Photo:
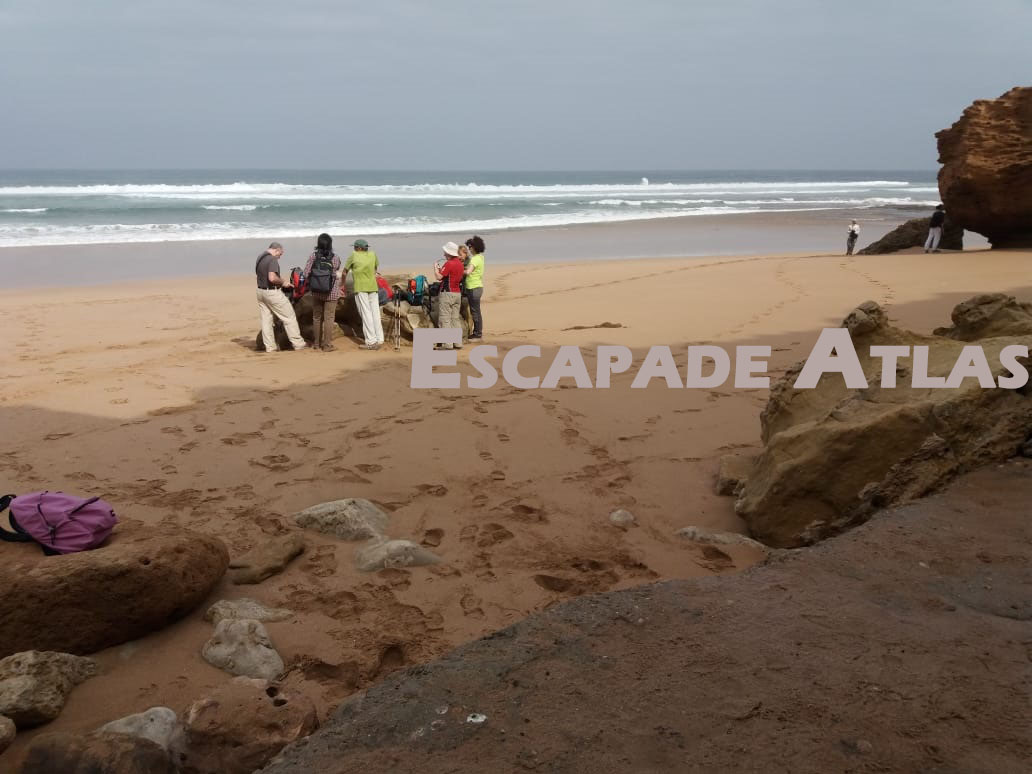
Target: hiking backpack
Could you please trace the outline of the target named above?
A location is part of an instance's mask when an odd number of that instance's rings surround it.
[[[322,295],[329,295],[333,288],[334,280],[334,273],[332,256],[317,255],[313,262],[312,267],[307,277],[307,289],[314,293]]]
[[[60,492],[43,491],[19,496],[11,495],[0,497],[0,512],[10,507],[9,520],[13,532],[0,528],[0,540],[11,542],[36,542],[49,555],[73,553],[96,548],[108,538],[118,520],[111,505],[98,497],[84,498]]]
[[[410,279],[406,299],[410,305],[419,306],[423,305],[428,286],[427,278],[423,274]]]
[[[307,283],[307,279],[301,267],[293,267],[290,272],[290,281],[293,288],[291,294],[294,301],[300,299],[308,291]]]

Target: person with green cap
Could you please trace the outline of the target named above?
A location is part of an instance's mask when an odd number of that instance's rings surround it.
[[[356,239],[353,245],[354,249],[345,264],[343,271],[352,273],[356,301],[363,324],[364,343],[360,348],[370,350],[378,350],[384,341],[378,297],[378,285],[376,279],[378,259],[374,251],[369,250],[368,242],[363,239]]]

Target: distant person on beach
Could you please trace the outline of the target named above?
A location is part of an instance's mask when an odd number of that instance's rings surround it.
[[[856,220],[852,220],[847,232],[847,236],[846,255],[852,255],[857,241],[860,230],[860,228]]]
[[[283,291],[291,289],[292,285],[281,277],[279,261],[285,251],[279,242],[272,242],[256,261],[257,297],[261,323],[261,333],[266,352],[278,351],[274,329],[274,318],[281,320],[294,351],[304,350],[307,346],[301,335],[293,307],[290,301]]]
[[[341,261],[338,255],[333,252],[332,239],[329,234],[324,233],[319,235],[315,249],[308,259],[303,274],[307,278],[309,291],[313,297],[313,348],[332,352],[335,348],[332,343],[336,306],[341,294]]]
[[[460,255],[460,248],[456,243],[451,241],[443,245],[444,261],[435,263],[434,268],[436,279],[440,281],[440,289],[438,299],[439,309],[438,328],[455,328],[462,329],[460,313],[461,309],[461,287],[465,271]],[[451,349],[453,345],[447,344],[441,344],[441,349]],[[460,342],[455,348],[462,348],[461,337]]]
[[[483,290],[484,260],[485,242],[480,236],[473,236],[465,242],[471,254],[465,268],[465,282],[466,294],[473,322],[473,330],[469,338],[471,340],[482,340],[483,328],[481,301]]]
[[[360,348],[368,350],[379,350],[385,340],[382,328],[377,279],[378,259],[374,251],[369,250],[368,243],[363,239],[357,239],[353,244],[354,249],[345,264],[345,272],[351,271],[354,281],[354,290],[357,304],[363,325],[364,344]]]
[[[942,235],[945,219],[945,212],[944,205],[938,204],[931,217],[929,232],[924,248],[925,253],[933,252],[936,253],[940,252],[939,247]]]

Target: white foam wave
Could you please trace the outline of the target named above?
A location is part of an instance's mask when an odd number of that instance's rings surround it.
[[[20,213],[33,214],[46,212],[50,208],[44,207],[37,208],[11,208],[3,209],[2,212],[7,213]]]
[[[241,211],[256,211],[261,205],[242,204],[244,205],[204,205],[203,208],[207,210],[218,210]]]

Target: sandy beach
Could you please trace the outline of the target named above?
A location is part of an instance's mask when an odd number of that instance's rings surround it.
[[[344,497],[367,497],[390,511],[390,535],[432,544],[445,562],[429,568],[359,573],[351,545],[306,531],[307,550],[282,573],[256,586],[219,585],[210,600],[248,596],[295,612],[293,619],[266,627],[289,669],[285,682],[311,695],[323,715],[344,697],[402,666],[422,662],[574,595],[738,570],[757,562],[761,553],[744,545],[727,547],[732,561],[715,560],[673,534],[686,525],[741,532],[731,501],[713,494],[717,460],[725,453],[757,448],[766,390],[672,390],[656,380],[645,390],[630,390],[631,374],[616,375],[609,390],[519,390],[500,384],[489,390],[411,390],[408,384],[411,350],[364,352],[342,335],[336,352],[259,355],[252,350],[258,320],[249,276],[0,292],[5,378],[0,400],[3,431],[0,460],[6,490],[57,489],[101,495],[116,505],[122,521],[171,522],[220,537],[235,557],[271,535],[296,530],[291,515],[308,505]],[[946,323],[953,305],[977,292],[1002,291],[1029,299],[1028,252],[1003,251],[929,255],[916,252],[877,257],[802,254],[496,266],[489,271],[484,303],[487,341],[505,351],[518,344],[539,344],[547,354],[561,345],[623,344],[634,349],[637,364],[648,347],[666,343],[676,355],[691,343],[770,345],[772,378],[807,354],[821,327],[835,325],[860,301],[875,300],[900,324],[921,332]],[[166,630],[97,655],[103,674],[79,686],[50,730],[81,730],[156,705],[181,707],[225,679],[199,655],[210,632],[202,606]],[[41,562],[36,548],[1,544],[3,562]],[[609,523],[608,514],[618,507],[633,510],[639,526],[625,532]],[[36,732],[23,732],[4,757],[13,763]],[[460,370],[469,371],[468,351],[459,356]]]

